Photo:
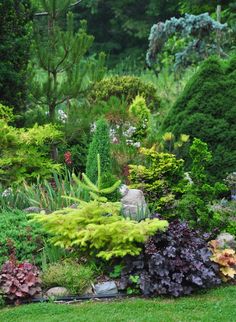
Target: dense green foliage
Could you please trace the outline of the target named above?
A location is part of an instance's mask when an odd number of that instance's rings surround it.
[[[68,289],[72,295],[82,295],[85,290],[89,287],[93,279],[94,272],[92,267],[78,264],[74,262],[68,261],[69,262],[64,262],[51,264],[43,271],[42,278],[42,283],[45,288],[56,287],[54,286],[64,287]]]
[[[27,85],[27,66],[30,56],[31,29],[29,23],[32,17],[31,6],[29,0],[24,0],[20,1],[16,0],[5,0],[0,2],[0,40],[1,38],[0,47],[0,102],[13,108],[15,113],[18,114],[26,109]]]
[[[15,255],[17,259],[22,262],[26,260],[34,263],[39,264],[41,259],[40,251],[43,245],[43,240],[46,236],[43,232],[39,224],[30,222],[28,220],[26,213],[22,212],[18,210],[13,210],[11,211],[5,211],[0,214],[0,266],[6,261],[8,260],[11,255]]]
[[[235,171],[236,153],[235,145],[236,129],[236,125],[235,121],[236,113],[236,78],[235,67],[236,59],[234,58],[228,62],[219,61],[217,58],[211,58],[203,64],[199,70],[188,83],[183,93],[170,111],[164,122],[163,129],[172,131],[177,136],[183,133],[189,134],[191,138],[196,137],[201,139],[208,144],[213,154],[213,159],[210,168],[210,173],[215,177],[221,178],[226,176],[226,174]]]
[[[86,173],[93,183],[96,183],[98,178],[98,170],[97,155],[99,154],[100,158],[100,162],[101,170],[102,174],[105,175],[111,172],[111,156],[110,145],[109,128],[108,123],[103,119],[99,119],[95,124],[95,131],[93,136],[92,141],[89,146],[86,168]]]
[[[96,83],[95,84],[90,93],[88,99],[93,103],[100,101],[107,101],[111,96],[115,96],[121,99],[123,97],[127,103],[127,104],[131,104],[133,100],[137,95],[141,95],[145,100],[149,109],[153,110],[158,108],[160,103],[157,95],[156,88],[150,83],[146,83],[137,77],[131,76],[114,76],[105,78],[101,81]]]

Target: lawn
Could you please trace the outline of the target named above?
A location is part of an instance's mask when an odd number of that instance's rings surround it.
[[[231,287],[220,288],[198,295],[177,299],[161,299],[159,298],[151,300],[139,299],[132,299],[120,301],[106,302],[86,302],[78,305],[46,304],[34,304],[22,306],[14,308],[6,308],[0,311],[0,321],[3,322],[60,322],[75,322],[79,321],[94,322],[109,322],[113,321],[118,322],[124,321],[125,322],[186,322],[198,321],[205,322],[232,322],[236,321],[236,286],[229,286]]]

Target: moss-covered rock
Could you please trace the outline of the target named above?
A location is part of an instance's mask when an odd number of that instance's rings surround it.
[[[213,160],[209,170],[214,177],[222,178],[228,173],[234,171],[236,166],[236,68],[236,56],[229,61],[221,61],[216,58],[211,58],[202,64],[199,70],[189,82],[182,94],[172,108],[166,118],[163,125],[163,131],[171,131],[177,136],[182,133],[189,134],[192,138],[195,137],[199,138],[208,144],[213,154]]]

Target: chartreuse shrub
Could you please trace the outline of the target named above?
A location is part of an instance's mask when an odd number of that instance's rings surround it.
[[[187,223],[176,220],[171,223],[167,231],[163,233],[158,232],[147,241],[141,253],[138,257],[134,257],[128,256],[124,261],[125,267],[122,272],[121,277],[121,287],[125,289],[134,287],[139,290],[146,296],[167,295],[178,297],[178,296],[191,294],[195,290],[206,288],[220,284],[220,280],[217,275],[219,271],[218,265],[213,263],[211,259],[212,254],[208,247],[207,243],[197,231],[190,229]]]
[[[191,168],[190,175],[191,181],[186,185],[184,193],[179,201],[178,200],[176,213],[181,219],[189,221],[190,225],[194,227],[203,229],[203,231],[211,231],[215,229],[222,230],[228,226],[229,222],[229,216],[217,213],[211,206],[214,200],[222,193],[227,192],[227,188],[223,183],[217,182],[214,185],[210,183],[208,175],[206,171],[209,163],[212,159],[212,155],[208,148],[207,144],[198,139],[195,138],[190,148],[189,154],[191,159]]]
[[[7,261],[12,254],[20,261],[29,261],[40,265],[41,259],[41,251],[44,243],[44,239],[47,237],[38,223],[29,221],[26,213],[18,210],[14,210],[10,211],[5,211],[0,214],[0,266],[6,261]]]
[[[59,263],[59,262],[49,265],[43,272],[41,277],[42,279],[42,284],[44,288],[48,288],[58,286],[66,287],[72,295],[75,294],[83,294],[83,293],[93,280],[94,275],[94,271],[92,267],[87,265],[87,266],[71,261],[66,261]]]
[[[95,84],[88,97],[89,101],[92,103],[96,103],[100,101],[108,101],[110,97],[114,96],[120,98],[124,98],[128,104],[131,104],[133,100],[137,95],[141,95],[145,100],[148,108],[152,110],[158,108],[160,104],[159,99],[157,95],[155,86],[150,83],[146,83],[137,77],[131,76],[113,76],[105,78],[99,82],[95,83]]]
[[[236,155],[235,143],[236,131],[236,73],[235,69],[236,59],[235,57],[228,61],[221,61],[216,58],[211,58],[207,61],[203,63],[198,72],[194,75],[185,88],[182,94],[171,109],[164,122],[163,127],[163,131],[172,131],[176,137],[183,133],[189,134],[191,138],[197,137],[207,143],[210,149],[213,153],[212,163],[209,168],[211,175],[217,178],[224,178],[229,173],[235,171]],[[186,153],[184,156],[188,162],[190,160]]]
[[[61,139],[62,133],[54,126],[49,124],[42,126],[35,125],[33,128],[27,129],[20,129],[10,126],[8,123],[10,115],[2,110],[0,117],[0,180],[4,185],[8,185],[12,183],[19,183],[25,180],[32,180],[38,177],[49,177],[53,171],[59,171],[59,165],[53,163],[51,159],[49,158],[50,144],[54,143]]]
[[[145,158],[145,165],[129,165],[129,173],[130,187],[133,188],[142,190],[151,208],[156,211],[170,215],[172,215],[173,209],[175,202],[183,193],[185,184],[183,168],[184,160],[178,160],[173,154],[157,152],[154,147],[150,149],[143,148],[139,150]]]
[[[146,104],[145,98],[139,95],[135,97],[135,98],[132,102],[129,108],[129,115],[134,118],[134,122],[136,127],[136,130],[134,134],[134,138],[137,140],[142,140],[147,134],[150,118],[150,111]]]
[[[52,235],[51,242],[55,245],[64,248],[76,247],[80,250],[90,254],[108,260],[114,257],[123,257],[128,254],[133,255],[137,255],[141,250],[141,245],[149,236],[154,234],[158,230],[165,230],[168,225],[167,221],[161,221],[157,219],[152,220],[148,219],[139,223],[120,216],[121,206],[121,202],[108,202],[105,196],[113,192],[121,182],[117,181],[112,187],[101,189],[101,170],[98,156],[98,184],[94,185],[90,179],[85,174],[83,177],[85,182],[81,183],[78,179],[76,180],[83,188],[88,190],[92,199],[91,201],[87,202],[80,200],[76,200],[78,203],[78,209],[73,209],[69,208],[57,211],[48,216],[41,214],[33,217],[33,221],[40,223],[46,232]]]

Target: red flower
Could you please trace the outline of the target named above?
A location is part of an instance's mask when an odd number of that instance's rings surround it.
[[[72,158],[71,152],[67,151],[68,152],[65,152],[64,156],[65,162],[67,165],[71,165],[72,163],[72,161],[71,156]]]

